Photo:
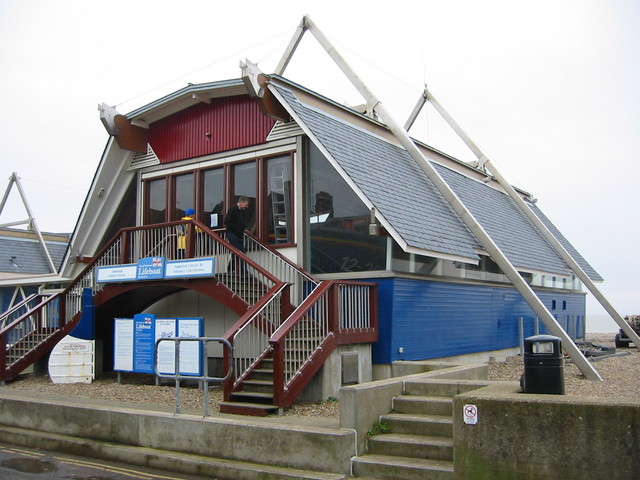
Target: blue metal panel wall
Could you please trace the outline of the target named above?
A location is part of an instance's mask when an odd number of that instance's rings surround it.
[[[535,314],[517,291],[513,288],[436,282],[407,279],[371,279],[378,282],[380,339],[373,349],[373,363],[387,364],[397,360],[419,360],[515,347],[520,344],[519,316],[524,318],[524,337],[535,334]],[[585,295],[581,293],[538,291],[538,295],[563,327],[568,328],[571,336],[583,337],[584,331]],[[543,323],[539,321],[540,333],[546,333]]]

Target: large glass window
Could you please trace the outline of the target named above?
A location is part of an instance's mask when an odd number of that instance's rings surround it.
[[[370,211],[314,145],[309,145],[308,220],[311,242],[310,247],[311,273],[384,270],[386,258],[386,237],[369,236]]]
[[[178,220],[185,216],[186,209],[195,209],[195,193],[194,174],[189,172],[189,174],[181,175],[175,177],[175,204],[173,220]]]
[[[203,197],[204,223],[214,228],[222,226],[221,217],[225,212],[224,207],[224,169],[219,168],[203,172]]]
[[[291,177],[291,156],[267,159],[266,203],[268,238],[269,243],[279,244],[290,243],[292,238],[291,233],[292,220]]]
[[[163,177],[146,182],[144,202],[145,210],[144,223],[159,223],[180,219],[185,216],[186,210],[192,208],[196,210],[196,218],[212,228],[223,227],[223,215],[243,196],[249,198],[249,206],[244,215],[248,223],[246,228],[265,242],[284,246],[293,243],[293,166],[291,153],[276,157],[257,158],[253,161],[226,165],[224,166]]]
[[[160,179],[147,182],[148,197],[148,207],[146,210],[146,214],[145,223],[148,224],[162,223],[166,221],[167,188],[167,183],[165,178]]]

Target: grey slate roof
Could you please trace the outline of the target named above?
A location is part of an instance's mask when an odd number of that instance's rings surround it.
[[[0,272],[27,274],[43,274],[52,273],[47,261],[46,257],[40,244],[37,240],[17,237],[0,237]],[[67,245],[60,242],[54,242],[46,241],[47,246],[55,266],[59,267],[66,249]]]
[[[481,247],[444,198],[404,149],[393,145],[383,139],[300,102],[291,91],[280,86],[275,87],[317,139],[362,191],[385,219],[389,221],[409,246],[477,260],[478,256],[473,249]]]
[[[391,144],[382,138],[300,101],[292,91],[281,85],[271,83],[315,142],[319,142],[324,148],[408,245],[415,248],[468,258],[473,261],[479,257],[474,250],[483,248],[407,151]],[[432,164],[516,268],[566,275],[570,273],[569,268],[509,196],[485,184],[436,163]],[[592,279],[597,281],[602,279],[537,208],[536,212]]]
[[[568,275],[570,271],[565,263],[527,217],[507,194],[490,187],[479,181],[470,178],[435,163],[434,165],[440,174],[507,257],[513,265],[522,269],[536,270],[564,275]]]

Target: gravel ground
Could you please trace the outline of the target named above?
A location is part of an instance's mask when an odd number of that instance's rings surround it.
[[[7,388],[72,397],[77,397],[125,403],[160,405],[175,409],[175,387],[174,383],[155,386],[155,376],[139,374],[122,373],[122,383],[117,383],[117,373],[108,373],[95,380],[90,384],[77,383],[73,384],[53,384],[47,376],[22,375],[15,380],[7,384]],[[334,399],[322,402],[311,402],[295,404],[283,414],[287,415],[338,418],[338,403]],[[183,410],[191,408],[203,411],[204,403],[204,392],[196,387],[183,386],[180,390],[180,405]],[[209,391],[209,410],[212,414],[218,411],[219,403],[222,399],[222,391],[220,387],[215,387]]]
[[[593,362],[593,366],[604,380],[600,382],[586,380],[575,365],[568,361],[564,365],[565,393],[571,395],[589,397],[640,397],[640,351],[633,347],[617,349],[617,353],[623,355],[603,358]],[[522,356],[507,358],[506,362],[490,362],[489,367],[489,379],[494,380],[520,381],[519,380],[524,371]],[[615,333],[587,335],[586,341],[599,345],[614,346]]]
[[[175,389],[173,385],[156,386],[153,376],[134,374],[122,374],[122,383],[118,384],[116,374],[105,374],[90,384],[54,384],[45,376],[24,375],[7,384],[6,388],[10,388],[73,397],[91,398],[124,403],[133,403],[159,405],[174,409],[175,405]],[[595,368],[603,378],[603,382],[593,382],[585,379],[574,364],[567,362],[564,367],[565,381],[565,391],[567,395],[599,397],[631,397],[640,398],[640,351],[634,347],[626,349],[618,349],[618,352],[628,352],[628,355],[605,358],[594,363]],[[323,402],[299,403],[284,411],[286,415],[338,418],[338,401],[325,401]],[[489,379],[518,382],[524,370],[521,356],[510,357],[504,362],[489,362]],[[203,392],[197,388],[182,387],[180,391],[182,409],[192,408],[203,409]],[[586,340],[597,344],[613,345],[614,333],[588,336]],[[210,412],[216,412],[222,397],[221,389],[217,387],[210,391]]]

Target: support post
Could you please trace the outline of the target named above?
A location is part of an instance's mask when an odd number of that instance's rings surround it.
[[[445,120],[479,159],[479,167],[484,168],[496,179],[518,206],[532,222],[559,255],[599,302],[611,317],[636,345],[640,345],[640,337],[614,308],[587,274],[549,229],[516,191],[491,161],[444,109],[431,93],[427,92],[428,99]]]
[[[0,203],[0,213],[1,213],[5,205],[13,184],[16,185],[24,207],[28,215],[28,220],[21,221],[3,225],[1,226],[8,226],[28,224],[28,228],[32,230],[36,235],[45,255],[48,265],[51,270],[51,273],[57,273],[57,269],[48,250],[44,239],[38,227],[34,216],[33,215],[25,193],[23,189],[19,178],[16,172],[13,172],[10,178],[9,184],[1,202]]]

